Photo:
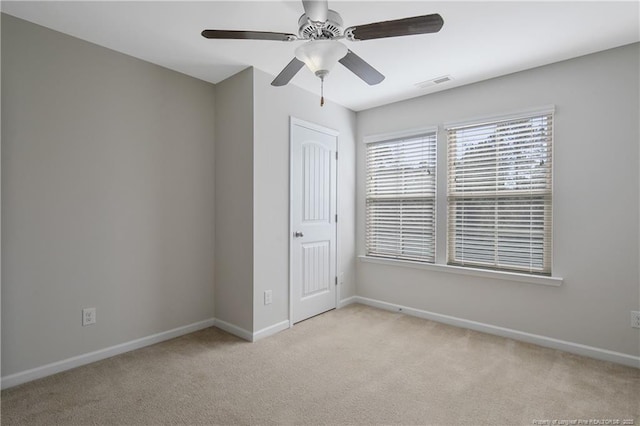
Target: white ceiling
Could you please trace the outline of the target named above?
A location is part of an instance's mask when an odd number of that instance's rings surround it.
[[[530,2],[442,1],[329,1],[329,7],[341,13],[345,27],[438,12],[445,22],[440,33],[347,43],[348,47],[385,75],[386,79],[378,86],[369,86],[339,64],[331,73],[325,82],[325,95],[328,99],[357,111],[615,47],[640,41],[640,5],[638,1],[614,2],[609,1],[567,2],[546,1]],[[213,83],[217,83],[251,65],[274,76],[293,58],[293,51],[300,42],[286,42],[243,40],[208,40],[199,35],[203,29],[253,30],[297,33],[297,20],[303,12],[301,1],[275,1],[106,1],[2,1],[1,7],[3,12]],[[319,94],[319,80],[304,67],[290,83]],[[450,75],[453,81],[426,88],[418,88],[415,84],[446,75]]]

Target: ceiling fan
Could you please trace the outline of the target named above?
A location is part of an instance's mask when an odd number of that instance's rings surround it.
[[[433,14],[347,27],[343,28],[343,21],[339,13],[328,8],[328,0],[302,0],[305,13],[298,20],[298,35],[287,33],[256,31],[226,30],[206,29],[201,33],[203,37],[210,39],[240,39],[282,41],[289,42],[301,40],[307,41],[295,49],[295,56],[272,82],[272,86],[282,86],[287,84],[305,64],[321,81],[321,90],[323,90],[324,79],[329,73],[335,64],[339,62],[369,85],[379,84],[386,77],[344,45],[338,40],[361,41],[383,38],[432,33],[438,32],[442,27],[444,22],[440,14]],[[325,103],[322,95],[321,106]]]

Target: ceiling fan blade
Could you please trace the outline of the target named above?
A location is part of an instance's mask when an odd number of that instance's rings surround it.
[[[283,86],[287,84],[297,73],[304,65],[304,62],[301,61],[294,57],[289,63],[279,74],[272,82],[271,85],[276,86]]]
[[[302,0],[303,5],[305,13],[310,20],[314,22],[321,22],[323,23],[327,21],[328,9],[328,4],[327,0]]]
[[[384,80],[386,77],[379,72],[369,64],[350,50],[349,50],[346,56],[339,60],[340,63],[355,74],[369,85],[374,85],[378,84]]]
[[[201,35],[206,38],[211,39],[239,39],[262,40],[289,41],[297,39],[297,37],[293,34],[272,32],[254,31],[219,30],[206,29],[202,31]]]
[[[444,23],[442,17],[438,14],[431,14],[429,15],[419,16],[375,23],[350,27],[344,33],[352,32],[354,40],[366,40],[382,38],[433,33],[440,31]]]

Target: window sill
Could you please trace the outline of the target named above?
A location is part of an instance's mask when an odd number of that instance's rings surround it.
[[[437,264],[431,264],[402,260],[391,259],[371,257],[360,255],[358,257],[360,262],[378,264],[427,270],[486,278],[498,279],[519,282],[541,285],[559,287],[563,282],[563,278],[531,275],[520,273],[487,270],[474,268]]]

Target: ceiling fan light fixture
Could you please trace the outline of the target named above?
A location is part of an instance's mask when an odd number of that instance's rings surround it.
[[[337,63],[341,59],[348,53],[347,47],[338,41],[332,40],[311,40],[295,49],[295,57],[299,60],[305,63],[308,68],[317,76],[322,79],[326,76]]]

